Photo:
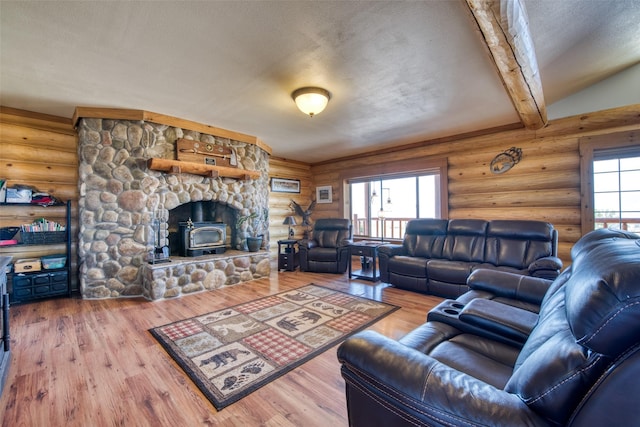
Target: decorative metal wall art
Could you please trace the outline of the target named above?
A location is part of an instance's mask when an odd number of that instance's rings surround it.
[[[516,164],[521,160],[522,156],[522,151],[520,148],[512,147],[507,150],[499,154],[491,161],[490,165],[490,169],[491,173],[496,174],[501,174],[506,172],[512,168]]]

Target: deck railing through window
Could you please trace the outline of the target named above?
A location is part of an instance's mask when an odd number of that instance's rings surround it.
[[[353,232],[355,237],[362,236],[380,239],[384,238],[386,240],[403,240],[407,222],[413,218],[395,218],[391,217],[387,218],[360,218],[356,215],[353,219]]]
[[[620,229],[636,233],[640,233],[640,218],[625,218],[621,219],[611,218],[595,218],[595,228],[605,228]]]

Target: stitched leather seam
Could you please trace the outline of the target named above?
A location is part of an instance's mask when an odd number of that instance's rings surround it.
[[[378,396],[360,385],[353,382],[349,381],[350,385],[369,397],[388,410],[406,421],[416,426],[420,426],[424,425],[414,418],[406,414],[399,411],[391,405],[386,401],[382,399]]]
[[[398,400],[383,388],[387,386],[370,375],[366,372],[359,369],[349,364],[349,368],[368,380],[372,385],[377,386],[377,390],[391,399]],[[439,418],[430,413],[426,412],[417,406],[403,401],[403,404],[423,415],[430,418],[452,427],[460,426],[462,424],[456,423],[453,424],[441,418]],[[442,415],[449,416],[453,415],[433,408],[433,411]],[[465,420],[459,419],[457,420],[467,425],[473,426],[473,424]],[[352,382],[351,381],[351,385],[357,385]]]
[[[433,370],[433,366],[431,366],[426,376],[425,376],[422,394],[421,393],[421,398],[424,402],[426,395],[428,383],[428,380]]]
[[[518,283],[516,287],[516,293],[515,295],[516,299],[520,299],[520,291],[522,283],[525,277],[524,275],[523,275],[519,277]]]
[[[593,333],[591,335],[584,343],[585,345],[589,342],[603,329],[620,314],[627,309],[630,308],[635,305],[640,304],[640,302],[635,302],[633,303],[620,308],[618,311]]]
[[[534,399],[529,402],[532,404],[536,402],[552,392],[556,389],[568,382],[578,375],[592,368],[603,356],[598,356],[587,366],[575,372],[570,376],[566,378],[540,395]]]
[[[582,408],[583,403],[589,400],[592,395],[606,378],[611,374],[610,369],[622,363],[640,348],[640,346],[636,345],[625,352],[613,361],[606,367],[598,378],[591,386],[587,392],[582,398],[579,404],[575,407],[573,412],[569,418],[567,425],[571,424],[574,419]]]

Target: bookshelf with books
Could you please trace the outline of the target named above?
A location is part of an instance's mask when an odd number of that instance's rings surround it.
[[[53,297],[71,295],[71,234],[70,230],[71,214],[71,201],[47,206],[28,204],[0,203],[0,217],[7,219],[6,224],[12,226],[7,228],[18,229],[19,233],[10,241],[0,246],[0,255],[13,256],[13,265],[9,275],[8,290],[11,303],[23,303]],[[12,214],[12,209],[18,209],[22,214],[27,207],[31,218],[35,218],[31,224],[9,224],[9,219],[16,221],[17,215]]]

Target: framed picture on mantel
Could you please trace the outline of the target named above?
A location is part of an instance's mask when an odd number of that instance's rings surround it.
[[[316,199],[317,203],[332,203],[332,187],[330,186],[319,186],[321,187],[316,187]]]

